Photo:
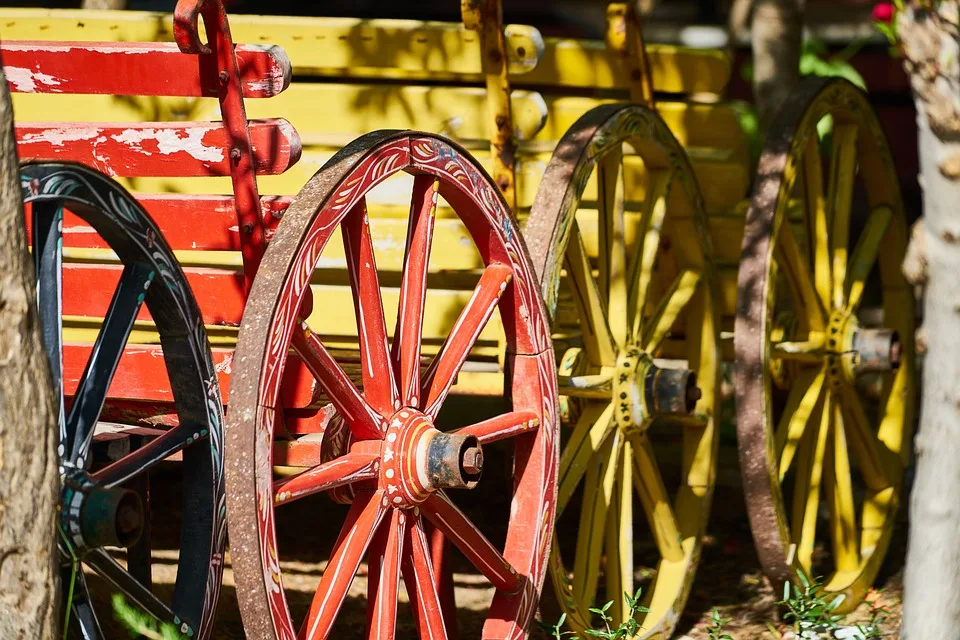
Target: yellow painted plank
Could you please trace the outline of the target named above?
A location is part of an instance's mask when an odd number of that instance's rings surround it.
[[[248,118],[286,118],[296,129],[304,145],[316,145],[338,149],[361,135],[377,129],[412,129],[439,133],[474,147],[485,148],[489,145],[485,91],[479,88],[293,83],[287,91],[271,99],[245,101]],[[99,95],[25,94],[15,93],[12,97],[17,120],[44,121],[62,121],[66,112],[72,120],[123,122],[197,120],[205,121],[222,119],[218,101],[212,98],[124,97]],[[542,127],[547,115],[544,101],[537,92],[515,91],[511,96],[516,138],[521,141],[532,139]]]
[[[478,36],[458,23],[429,22],[406,20],[371,20],[351,18],[324,18],[297,16],[262,16],[234,14],[229,17],[235,43],[280,45],[292,61],[294,75],[321,75],[331,77],[418,79],[481,81],[481,50]],[[5,40],[103,41],[173,41],[172,15],[154,12],[2,9],[0,15]],[[511,73],[524,73],[536,64],[543,45],[539,32],[533,27],[522,25],[506,25],[506,44]]]
[[[530,72],[514,80],[517,85],[551,86],[592,90],[601,89],[627,89],[627,84],[621,74],[620,63],[601,41],[546,38],[544,51],[539,64]],[[731,65],[729,57],[721,50],[705,50],[650,43],[646,48],[655,91],[674,93],[700,93],[721,94],[730,79]]]

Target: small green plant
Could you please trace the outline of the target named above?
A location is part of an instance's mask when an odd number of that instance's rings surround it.
[[[612,629],[610,625],[614,621],[608,612],[615,601],[609,601],[601,607],[590,608],[589,611],[599,617],[605,629],[589,629],[584,632],[589,636],[606,640],[626,640],[635,636],[641,628],[636,618],[637,613],[646,613],[650,610],[639,603],[642,589],[638,589],[632,597],[629,593],[623,593],[629,608],[629,617],[616,629]],[[539,623],[542,630],[555,640],[561,640],[566,636],[577,636],[574,632],[562,630],[566,620],[566,614],[562,614],[556,624],[552,625],[543,622]]]
[[[857,630],[863,640],[880,640],[883,636],[880,630],[880,626],[886,621],[890,614],[880,601],[878,593],[876,597],[869,601],[871,609],[869,622],[856,625]]]
[[[118,593],[112,596],[112,603],[115,617],[127,630],[132,638],[142,637],[151,640],[187,640],[187,636],[181,633],[174,625],[159,623],[151,616],[128,604],[122,595]]]
[[[721,615],[715,606],[712,610],[710,619],[706,629],[707,631],[709,640],[735,640],[732,636],[724,632],[723,626],[732,620]]]
[[[789,582],[784,585],[783,599],[776,604],[788,609],[784,615],[784,620],[791,623],[795,631],[799,631],[810,628],[816,630],[829,631],[837,628],[837,623],[843,617],[834,613],[845,597],[841,594],[828,601],[829,595],[823,589],[821,579],[817,577],[810,578],[802,570],[798,569],[797,574],[800,585],[796,586]]]
[[[562,640],[563,637],[568,636],[575,636],[576,634],[571,631],[564,631],[562,630],[566,620],[566,613],[563,613],[555,624],[551,625],[544,622],[539,622],[540,628],[554,640]]]

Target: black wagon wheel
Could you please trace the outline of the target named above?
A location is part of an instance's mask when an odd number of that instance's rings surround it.
[[[58,525],[62,563],[63,606],[68,608],[69,632],[86,640],[106,638],[101,621],[112,618],[110,593],[123,593],[127,602],[192,638],[209,638],[221,581],[226,528],[224,500],[222,442],[223,408],[215,368],[199,309],[180,267],[155,223],[131,195],[107,176],[78,164],[57,162],[22,164],[20,173],[23,198],[32,218],[32,250],[36,267],[38,302],[44,345],[60,398],[58,458],[61,482]],[[174,425],[109,463],[100,465],[93,462],[94,441],[106,400],[133,327],[144,303],[156,326],[175,408]],[[91,227],[121,262],[122,272],[78,383],[67,391],[63,354],[72,337],[64,329],[63,225],[65,209]],[[150,502],[142,488],[149,471],[171,456],[180,455],[183,484],[178,566],[171,598],[161,596],[152,584],[151,544],[144,530],[150,519]],[[90,586],[105,583],[109,592],[93,597]],[[90,282],[89,287],[102,287],[104,283]]]

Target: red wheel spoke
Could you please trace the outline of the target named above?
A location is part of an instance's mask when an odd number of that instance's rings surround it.
[[[422,397],[423,412],[431,418],[435,418],[440,407],[475,342],[494,311],[500,298],[512,276],[512,271],[509,266],[501,264],[492,264],[487,266],[469,301],[464,308],[440,352],[430,367],[424,379]]]
[[[526,411],[508,413],[463,428],[457,431],[458,434],[476,436],[481,444],[486,444],[524,433],[531,432],[539,426],[539,416],[534,412]]]
[[[394,508],[386,535],[386,541],[382,549],[377,549],[378,557],[369,561],[370,572],[369,579],[370,585],[376,588],[375,594],[368,595],[368,606],[371,606],[368,630],[368,639],[373,640],[391,640],[395,637],[400,569],[403,554],[407,525],[407,516],[405,512]],[[377,576],[372,573],[376,565]]]
[[[299,633],[300,640],[321,640],[327,638],[369,545],[388,508],[383,504],[383,491],[378,491],[372,494],[358,495],[352,505],[315,594],[306,620]]]
[[[303,322],[299,330],[295,330],[293,337],[293,346],[348,425],[356,439],[371,439],[381,437],[381,433],[385,428],[385,422],[366,401],[343,370],[317,337]]]
[[[447,640],[448,636],[442,607],[436,586],[430,546],[425,534],[422,521],[418,519],[408,529],[409,554],[403,561],[403,577],[416,617],[421,638],[433,640]]]
[[[362,378],[364,395],[372,406],[382,415],[389,416],[398,408],[398,397],[390,358],[381,296],[373,245],[370,233],[365,199],[361,199],[345,217],[341,226],[348,272],[354,299],[360,348]]]
[[[404,261],[399,309],[392,354],[399,385],[401,402],[404,406],[417,407],[420,393],[420,355],[422,327],[426,296],[428,270],[438,193],[439,182],[433,175],[417,175],[414,183]]]
[[[326,491],[344,485],[367,479],[374,479],[378,477],[378,468],[376,464],[379,458],[378,454],[358,453],[348,453],[275,484],[275,504],[285,504],[306,496]]]
[[[429,497],[422,505],[422,510],[427,517],[468,559],[478,569],[486,576],[495,587],[508,593],[514,593],[521,585],[520,577],[510,564],[493,545],[460,510],[441,491]]]

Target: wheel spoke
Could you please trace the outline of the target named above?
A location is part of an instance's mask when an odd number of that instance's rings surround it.
[[[830,516],[831,536],[834,560],[837,571],[854,571],[859,564],[859,556],[856,520],[856,509],[853,493],[851,471],[844,424],[839,411],[839,407],[835,407],[834,426],[832,445],[828,450],[825,478]]]
[[[152,546],[151,523],[150,472],[139,474],[128,483],[128,488],[132,490],[138,495],[143,509],[142,528],[141,534],[136,543],[127,548],[127,569],[134,578],[149,590],[153,589],[152,574]],[[143,446],[144,436],[132,436],[130,444],[138,449]]]
[[[771,342],[771,356],[775,358],[807,363],[822,363],[825,354],[824,349],[823,333],[812,333],[809,339],[805,341],[789,341]]]
[[[814,286],[807,263],[800,252],[792,226],[785,220],[780,226],[777,245],[777,255],[796,298],[796,303],[805,311],[810,331],[822,331],[824,327],[825,312]]]
[[[420,356],[423,318],[427,289],[428,270],[438,195],[439,181],[433,176],[424,174],[415,176],[409,218],[408,232],[406,241],[399,309],[392,351],[392,356],[400,392],[401,402],[404,406],[419,407],[420,379]]]
[[[351,452],[319,465],[297,475],[276,483],[274,491],[276,504],[286,504],[306,496],[326,491],[341,486],[364,480],[377,478],[379,455],[371,453],[355,453]]]
[[[560,395],[570,397],[583,398],[604,399],[608,400],[612,398],[612,374],[597,374],[578,376],[566,376],[558,375],[558,391]]]
[[[374,599],[368,598],[368,603],[372,603],[372,615],[368,635],[369,640],[392,640],[395,636],[400,574],[400,566],[402,559],[407,526],[406,514],[402,510],[394,509],[388,526],[385,545],[377,561],[369,563],[372,568],[375,564],[379,570],[378,577],[369,576],[370,584],[377,584]]]
[[[206,439],[209,435],[207,428],[188,424],[184,424],[172,428],[110,465],[91,474],[92,481],[107,488],[115,487],[143,474],[156,465],[200,439]]]
[[[664,560],[673,562],[683,559],[683,552],[679,527],[659,470],[652,444],[644,434],[630,437],[630,442],[633,454],[633,485],[640,499],[660,553]]]
[[[460,429],[456,433],[463,435],[472,435],[478,438],[479,442],[483,445],[524,433],[530,433],[539,426],[539,415],[531,411],[520,411],[507,413]]]
[[[874,432],[865,413],[857,392],[851,385],[843,385],[841,403],[849,445],[853,450],[860,471],[867,486],[874,491],[879,491],[892,485],[890,478],[899,475],[897,469],[889,468],[900,466],[899,457],[892,453]]]
[[[595,403],[591,402],[585,405],[571,436],[563,450],[560,462],[560,475],[558,481],[557,508],[557,520],[565,508],[587,468],[589,461],[599,450],[613,428],[613,403]]]
[[[509,593],[515,592],[521,585],[520,577],[503,555],[451,501],[441,491],[431,495],[421,506],[422,512],[467,558],[497,589]]]
[[[693,296],[700,281],[702,274],[698,270],[685,269],[672,283],[650,321],[645,324],[642,338],[643,348],[646,353],[651,354],[655,353],[677,320],[681,312]]]
[[[370,233],[365,199],[361,199],[344,219],[341,228],[347,265],[354,301],[359,339],[363,392],[372,407],[383,416],[390,416],[398,407],[398,396],[389,351],[379,283],[372,239]]]
[[[89,450],[97,420],[128,338],[154,276],[153,268],[142,264],[132,264],[125,266],[85,368],[78,385],[76,394],[67,416],[66,425],[67,433],[71,434],[73,447],[70,460],[79,468],[86,469],[89,462]]]
[[[298,636],[301,640],[321,640],[327,638],[369,545],[388,509],[383,502],[383,491],[378,491],[372,494],[359,495],[355,498],[322,576],[307,617]]]
[[[614,365],[616,357],[616,348],[614,338],[608,323],[601,294],[593,275],[577,222],[574,220],[572,229],[565,256],[565,264],[573,291],[573,299],[577,308],[584,348],[590,361],[598,365]]]
[[[797,545],[797,558],[802,567],[810,567],[814,547],[824,459],[827,441],[831,436],[834,411],[832,397],[828,394],[824,396],[822,408],[819,414],[820,420],[817,430],[808,433],[801,454],[801,459],[795,479],[793,501],[792,536]]]
[[[63,366],[62,355],[62,229],[63,210],[57,203],[35,202],[31,204],[33,219],[33,256],[35,264],[37,299],[42,338],[59,404],[59,428],[60,444],[65,448],[60,452],[61,458],[71,454],[73,446],[68,437],[65,419],[62,377]]]
[[[495,310],[501,295],[512,278],[512,271],[509,266],[497,263],[487,266],[469,301],[464,308],[437,356],[430,366],[424,378],[421,395],[424,415],[435,418],[455,379],[473,346]]]
[[[574,599],[585,608],[592,606],[596,595],[607,522],[607,512],[613,507],[613,491],[616,478],[617,461],[622,449],[622,436],[618,430],[611,439],[606,442],[597,455],[589,461],[585,477],[574,564]]]
[[[624,183],[622,147],[618,146],[601,157],[597,165],[599,241],[598,264],[598,287],[607,304],[607,316],[614,341],[618,344],[624,344],[627,337],[627,311],[626,250],[624,210]]]
[[[663,224],[666,214],[669,192],[674,173],[667,171],[656,171],[649,174],[648,178],[649,192],[645,200],[639,228],[644,234],[640,250],[636,251],[628,272],[629,284],[628,318],[631,326],[631,335],[636,336],[642,335],[644,310],[648,300],[656,258],[659,248]]]
[[[826,369],[822,366],[816,369],[804,369],[792,387],[775,433],[775,449],[779,459],[779,477],[782,482],[792,462],[805,433],[808,424],[822,398]]]
[[[114,587],[125,595],[141,609],[151,615],[160,622],[174,625],[179,630],[183,632],[182,625],[186,624],[167,605],[156,597],[152,592],[133,577],[103,549],[94,549],[84,555],[83,562]],[[186,634],[191,635],[197,630],[192,630]]]
[[[379,438],[386,429],[386,423],[367,402],[347,375],[318,338],[304,322],[299,329],[294,329],[293,344],[297,352],[316,379],[340,415],[348,425],[354,437],[359,440]]]
[[[403,577],[411,603],[416,615],[421,638],[433,640],[446,640],[448,636],[444,615],[434,577],[434,570],[430,548],[423,527],[422,519],[417,517],[408,530],[408,543],[410,552],[403,562]]]
[[[823,191],[822,161],[818,135],[809,135],[807,146],[803,154],[803,189],[808,233],[814,267],[814,279],[816,291],[824,308],[829,308],[830,304],[832,282],[831,275],[828,213]],[[788,220],[782,224],[789,224]]]
[[[612,506],[609,510],[606,534],[606,598],[615,601],[610,612],[615,628],[620,626],[630,615],[623,593],[634,594],[633,530],[632,447],[629,441],[625,442],[617,463],[617,471]]]
[[[844,308],[844,286],[846,275],[850,219],[857,158],[856,153],[858,125],[854,124],[839,124],[835,123],[833,134],[833,150],[830,169],[830,181],[828,195],[828,204],[831,214],[832,300],[834,308]]]
[[[857,311],[866,286],[866,281],[878,256],[880,245],[894,213],[891,208],[887,206],[876,207],[870,214],[865,227],[857,243],[852,256],[844,287],[846,298],[846,308],[851,312]]]
[[[75,577],[74,593],[71,605],[71,625],[78,633],[81,640],[100,640],[105,637],[94,609],[86,578],[82,570],[78,567]],[[71,577],[72,568],[68,565],[61,573],[62,584],[68,585]]]

